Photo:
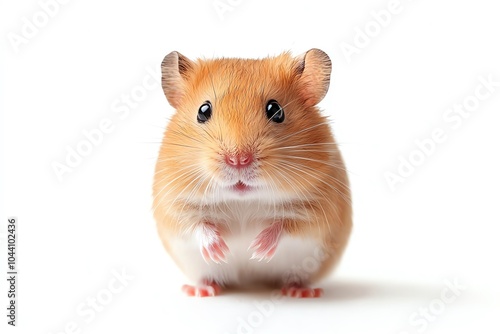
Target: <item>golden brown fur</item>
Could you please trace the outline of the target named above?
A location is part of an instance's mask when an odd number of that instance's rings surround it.
[[[280,200],[276,204],[279,209],[295,212],[298,219],[284,219],[284,230],[288,235],[313,237],[321,241],[328,255],[317,272],[313,274],[312,281],[326,274],[339,259],[347,243],[351,229],[351,207],[347,176],[341,156],[330,129],[328,120],[321,114],[316,105],[327,93],[331,66],[329,59],[322,51],[314,49],[301,56],[293,57],[288,53],[264,59],[220,59],[191,61],[178,53],[170,53],[162,63],[164,89],[169,102],[177,111],[167,126],[159,154],[153,188],[154,202],[154,213],[158,226],[159,233],[166,248],[176,261],[176,255],[170,251],[169,241],[172,236],[188,233],[214,210],[224,212],[226,203],[209,200],[207,194],[212,192],[216,181],[220,176],[221,152],[240,152],[248,150],[254,152],[259,164],[259,176],[273,189],[290,195],[290,200]],[[266,102],[271,99],[279,100],[286,114],[285,122],[278,124],[271,123],[263,112]],[[196,113],[203,101],[211,101],[214,112],[209,122],[202,124],[196,123]],[[223,237],[231,232],[223,224],[221,233]],[[187,264],[177,261],[181,268]]]

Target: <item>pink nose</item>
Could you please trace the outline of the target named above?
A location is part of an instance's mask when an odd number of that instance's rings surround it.
[[[253,162],[253,157],[251,153],[242,153],[240,154],[233,155],[227,154],[226,153],[225,158],[226,164],[232,167],[237,168],[242,168],[246,167]]]

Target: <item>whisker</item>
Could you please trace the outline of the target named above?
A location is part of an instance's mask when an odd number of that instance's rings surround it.
[[[291,159],[297,159],[315,162],[323,164],[329,166],[333,168],[338,169],[354,174],[346,169],[343,165],[339,164],[332,163],[315,159],[304,157],[296,156],[292,155],[289,155],[285,156],[278,156],[284,159],[282,160]]]
[[[298,135],[298,134],[310,131],[318,127],[323,126],[327,124],[331,123],[331,121],[325,121],[307,128],[305,129],[303,129],[297,132],[295,132],[284,137],[278,139],[278,143],[280,143],[284,141],[286,139],[290,138],[290,137]]]
[[[292,166],[282,166],[282,167],[298,176],[302,179],[309,183],[311,185],[311,189],[318,191],[321,195],[323,199],[328,200],[325,194],[319,189],[312,184],[307,178],[303,178],[301,175],[294,171],[290,168],[288,168]],[[319,200],[315,200],[315,201],[320,207],[322,211],[325,218],[325,221],[328,221],[328,218],[324,209],[323,206]],[[317,216],[316,221],[317,225],[320,232],[321,234],[320,224],[318,224],[318,218]],[[304,187],[309,194],[312,195],[310,190],[308,190]]]
[[[350,204],[352,202],[342,194],[339,189],[326,182],[314,172],[318,172],[316,170],[312,169],[309,168],[310,172],[307,171],[302,168],[307,168],[307,166],[299,165],[287,162],[280,162],[284,164],[285,164],[289,167],[294,169],[305,174],[306,174],[311,177],[328,186],[333,190],[340,196],[348,203]],[[349,189],[341,182],[337,180],[333,177],[324,173],[322,174],[324,174],[330,179],[337,183],[337,184],[340,183],[345,190]],[[297,167],[302,167],[300,168]]]
[[[153,199],[153,204],[157,198],[165,189],[167,187],[178,179],[185,176],[189,176],[197,173],[202,170],[200,169],[202,168],[198,168],[193,170],[189,170],[183,173],[167,183],[162,188]],[[172,190],[177,188],[178,187],[174,187],[162,195],[162,197],[158,200],[158,204],[154,207],[153,212],[154,213],[159,205],[163,200],[167,194],[169,194]]]

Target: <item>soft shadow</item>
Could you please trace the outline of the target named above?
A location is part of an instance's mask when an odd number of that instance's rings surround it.
[[[313,299],[319,302],[345,302],[366,299],[383,299],[418,298],[423,295],[430,294],[436,291],[436,287],[416,284],[404,284],[391,282],[371,281],[339,280],[327,280],[319,283],[313,286],[323,288],[325,294],[320,298]],[[280,290],[266,287],[229,288],[223,291],[222,296],[229,296],[244,299],[269,299],[274,291]],[[296,300],[294,297],[289,300]]]

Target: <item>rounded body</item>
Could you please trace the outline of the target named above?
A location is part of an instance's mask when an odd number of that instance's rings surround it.
[[[219,285],[275,284],[283,286],[288,284],[307,285],[328,273],[339,260],[346,246],[352,227],[351,199],[345,166],[330,128],[330,123],[315,106],[326,93],[330,72],[329,58],[321,51],[313,49],[301,57],[293,58],[289,54],[258,60],[226,59],[193,62],[178,53],[168,54],[162,66],[165,95],[177,110],[167,127],[159,154],[153,186],[154,212],[159,234],[167,251],[187,276],[196,283],[213,282]],[[274,110],[280,112],[279,117],[269,112]]]

